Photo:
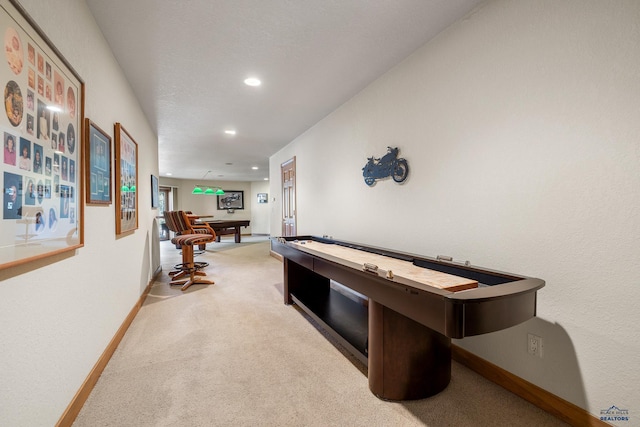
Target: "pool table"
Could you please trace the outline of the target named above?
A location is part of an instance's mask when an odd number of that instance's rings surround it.
[[[222,235],[235,234],[235,243],[241,243],[241,227],[246,227],[250,225],[250,220],[208,220],[204,221],[217,233],[216,241],[220,243],[220,236]]]

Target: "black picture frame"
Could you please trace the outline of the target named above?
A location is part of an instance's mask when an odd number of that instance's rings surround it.
[[[151,175],[151,205],[152,209],[157,209],[159,206],[159,183],[158,179],[155,175]]]
[[[244,210],[244,191],[224,190],[226,194],[217,196],[217,210]]]

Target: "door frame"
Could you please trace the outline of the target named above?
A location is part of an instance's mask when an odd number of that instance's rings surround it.
[[[292,177],[292,184],[291,184],[293,196],[293,205],[292,209],[293,217],[293,231],[292,235],[295,235],[297,231],[297,205],[296,182],[296,158],[295,156],[281,164],[281,171],[280,176],[281,180],[282,202],[282,235],[284,236],[291,235],[286,231],[291,229],[290,217],[285,217],[285,210],[287,201],[286,199],[287,195],[285,192],[285,171],[290,170],[293,172]]]

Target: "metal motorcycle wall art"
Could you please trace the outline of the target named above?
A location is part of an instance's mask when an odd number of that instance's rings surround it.
[[[403,158],[398,158],[399,149],[397,148],[387,147],[387,153],[381,158],[369,157],[367,163],[363,168],[363,175],[365,183],[369,186],[373,186],[376,182],[376,181],[390,177],[397,183],[401,183],[405,181],[408,175],[409,169],[407,160]]]

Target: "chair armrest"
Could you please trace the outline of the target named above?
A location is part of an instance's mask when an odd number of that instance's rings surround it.
[[[214,238],[216,237],[216,233],[215,232],[208,224],[204,223],[200,224],[200,223],[196,224],[191,224],[191,226],[192,230],[196,233],[203,233],[210,234],[214,236]]]

